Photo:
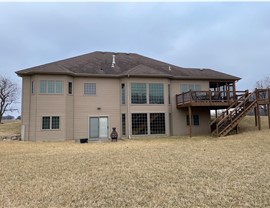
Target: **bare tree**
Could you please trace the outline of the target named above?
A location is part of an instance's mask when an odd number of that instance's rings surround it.
[[[256,83],[255,87],[258,89],[269,89],[270,87],[270,78],[268,74],[267,76],[265,76],[262,80],[256,81]],[[263,115],[267,115],[267,107],[266,105],[262,105],[261,108],[263,112]],[[264,93],[260,93],[261,98],[265,99],[268,96],[270,96],[270,95],[268,95],[267,96],[267,92],[262,92]]]
[[[1,76],[0,77],[0,125],[2,121],[2,118],[5,112],[9,111],[11,112],[17,110],[12,108],[12,104],[17,100],[18,93],[18,89],[17,84],[13,82],[9,79],[5,77]]]

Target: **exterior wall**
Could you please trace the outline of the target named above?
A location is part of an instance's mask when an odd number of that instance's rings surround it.
[[[90,78],[62,76],[48,75],[37,75],[33,76],[27,76],[23,77],[22,105],[22,123],[24,131],[23,140],[37,141],[48,140],[64,140],[85,138],[89,138],[89,116],[108,116],[108,134],[115,126],[121,138],[122,132],[122,113],[126,113],[126,136],[133,136],[132,133],[131,117],[132,113],[165,113],[166,136],[175,135],[173,136],[189,134],[189,126],[186,125],[186,116],[188,113],[188,109],[178,110],[176,107],[176,100],[175,95],[180,93],[180,84],[199,84],[202,90],[209,90],[209,81],[190,81],[172,80],[164,78],[125,78],[121,79],[103,78]],[[164,104],[131,104],[131,83],[164,83]],[[192,113],[200,116],[200,126],[192,126],[193,134],[205,134],[210,132],[209,124],[210,122],[210,111],[202,108],[194,108]],[[40,80],[62,80],[63,84],[63,94],[40,94]],[[60,116],[60,130],[42,130],[42,116]],[[84,83],[96,83],[96,95],[84,95]],[[125,83],[126,89],[126,105],[121,105],[121,83]],[[73,82],[73,95],[68,94],[68,82]],[[168,87],[169,83],[171,90],[171,102],[169,105],[168,96]],[[35,84],[35,93],[31,94],[31,84],[33,80]]]
[[[31,82],[31,77],[29,76],[27,77],[23,77],[22,84],[22,102],[21,106],[22,116],[22,128],[21,126],[22,132],[21,130],[22,136],[22,140],[28,140],[29,138],[30,120],[30,96]]]
[[[120,129],[120,84],[119,79],[93,78],[74,78],[74,138],[76,139],[89,137],[89,116],[109,116],[109,123],[108,130],[110,134],[112,127],[116,127],[117,131]],[[96,95],[84,95],[84,83],[96,83]]]
[[[126,115],[126,135],[130,137],[136,135],[132,135],[132,128],[131,117],[132,113],[165,113],[165,125],[166,131],[165,135],[170,136],[169,116],[169,112],[171,112],[171,104],[168,103],[168,85],[170,82],[170,80],[162,78],[150,78],[152,79],[146,78],[125,78],[120,81],[119,87],[121,83],[125,83],[126,87],[126,103],[125,105],[121,105],[121,113],[125,113]],[[131,84],[134,83],[146,83],[147,85],[150,83],[160,83],[164,84],[164,104],[131,104]],[[147,93],[148,95],[148,90]],[[138,136],[137,134],[136,137]],[[145,135],[140,135],[143,136]]]
[[[186,115],[188,115],[188,109],[184,107],[183,111],[176,108],[176,94],[180,94],[181,93],[180,89],[180,85],[183,84],[198,84],[201,86],[201,90],[204,91],[209,90],[209,81],[186,80],[172,80],[171,83],[172,106],[172,133],[174,136],[187,135],[189,134],[189,126],[186,125]],[[210,111],[206,109],[200,108],[192,108],[192,112],[193,116],[195,114],[199,115],[200,125],[198,126],[192,126],[192,133],[193,135],[200,134],[206,134],[210,132],[210,126],[209,128],[210,119]]]
[[[22,124],[25,128],[24,132],[25,140],[34,141],[53,140],[51,141],[69,139],[73,138],[72,134],[73,130],[73,115],[70,111],[73,107],[73,97],[67,95],[68,91],[67,90],[68,82],[69,78],[66,76],[34,75],[36,76],[23,77],[23,96],[22,103],[23,101],[22,114]],[[40,94],[40,80],[61,80],[63,83],[63,94]],[[42,130],[42,116],[60,116],[60,130]],[[32,80],[34,83],[34,95],[31,90]]]

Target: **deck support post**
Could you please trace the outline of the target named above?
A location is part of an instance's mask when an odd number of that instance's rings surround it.
[[[261,130],[261,125],[260,114],[259,105],[258,103],[256,108],[257,110],[257,117],[258,119],[257,118],[258,122],[258,130]]]
[[[192,136],[192,113],[191,106],[188,107],[189,115],[189,132],[191,138]]]
[[[268,98],[268,106],[267,104],[268,108],[268,110],[267,108],[268,112],[268,120],[269,130],[270,128],[270,89],[268,89],[268,94],[267,92]]]
[[[256,128],[258,124],[257,121],[257,107],[255,107],[254,110],[255,124]]]
[[[267,106],[268,118],[268,127],[270,130],[270,104],[269,102]]]
[[[235,80],[233,83],[233,102],[235,102],[237,98],[236,93],[236,89]]]

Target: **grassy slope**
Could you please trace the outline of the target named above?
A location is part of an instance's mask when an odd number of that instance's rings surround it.
[[[0,136],[5,136],[17,134],[20,134],[20,129],[21,121],[4,121],[3,124],[0,124]]]
[[[140,139],[123,141],[115,143],[104,143],[76,144],[72,142],[61,142],[57,143],[41,142],[34,143],[26,142],[0,142],[0,207],[139,207],[270,207],[270,201],[270,130],[266,129],[259,131],[252,129],[241,134],[221,138],[203,137],[175,137],[159,139]],[[245,121],[250,126],[253,121]],[[244,130],[245,125],[240,128]]]

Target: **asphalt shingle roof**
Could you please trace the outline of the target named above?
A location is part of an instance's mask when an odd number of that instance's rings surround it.
[[[121,77],[128,76],[151,77],[164,77],[174,79],[185,79],[230,80],[238,80],[241,78],[210,69],[188,68],[184,68],[163,62],[137,54],[131,53],[97,52],[99,51],[83,55],[46,64],[22,70],[15,72],[20,76],[24,76],[36,74],[64,74],[74,76],[104,77]],[[115,64],[112,68],[112,55],[115,55]]]

